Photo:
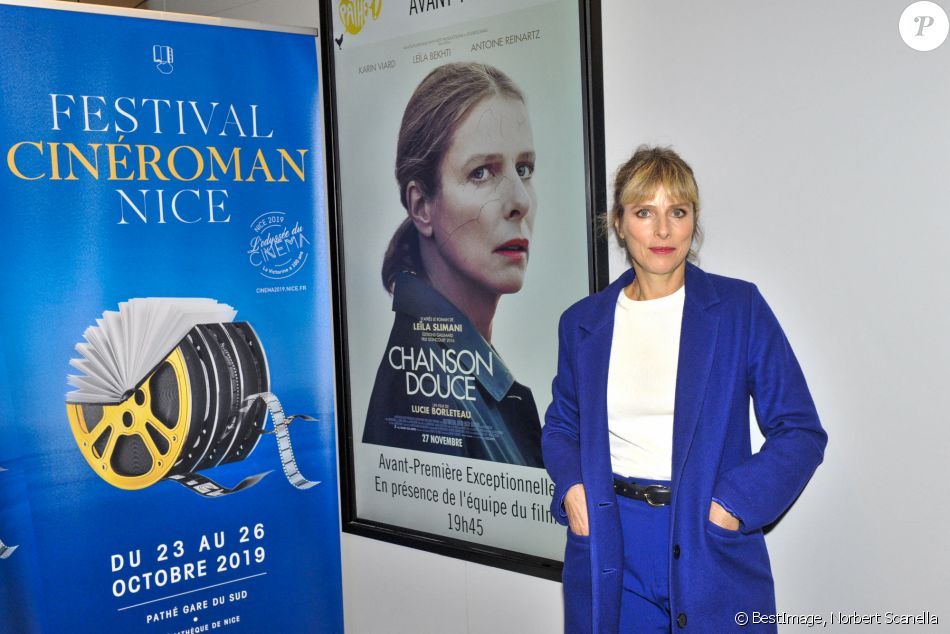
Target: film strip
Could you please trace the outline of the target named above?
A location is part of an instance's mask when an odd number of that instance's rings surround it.
[[[289,425],[295,420],[315,421],[313,417],[302,415],[285,416],[283,408],[276,395],[269,392],[249,396],[249,403],[259,399],[264,402],[271,416],[274,428],[272,432],[276,435],[279,453],[283,470],[288,481],[296,488],[306,490],[320,483],[319,481],[310,481],[303,477],[298,468],[292,447],[289,431]]]
[[[244,459],[252,453],[262,437],[267,416],[270,410],[284,472],[293,486],[304,489],[315,485],[301,476],[294,457],[286,425],[299,416],[285,417],[279,402],[270,391],[270,376],[265,352],[254,329],[246,321],[195,325],[178,344],[121,402],[108,404],[67,403],[68,419],[80,450],[94,472],[115,487],[130,490],[142,489],[164,480],[175,481],[203,497],[218,498],[255,486],[270,471],[247,477],[233,487],[224,486],[197,472]]]
[[[0,560],[6,559],[12,555],[14,551],[19,547],[15,545],[11,546],[6,545],[0,538]],[[0,467],[0,472],[8,471],[4,468]]]
[[[256,484],[271,472],[269,471],[263,473],[248,477],[241,481],[235,486],[231,488],[226,488],[207,477],[197,473],[192,473],[184,475],[173,475],[168,478],[177,482],[196,493],[208,498],[219,497],[240,491]]]

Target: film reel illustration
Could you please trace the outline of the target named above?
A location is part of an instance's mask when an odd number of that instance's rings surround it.
[[[280,460],[290,483],[303,490],[317,484],[303,478],[297,468],[287,428],[288,422],[276,397],[270,393],[270,376],[265,352],[254,329],[247,322],[196,323],[147,375],[112,401],[94,402],[95,390],[88,389],[110,382],[88,370],[104,371],[110,354],[96,349],[106,347],[114,357],[129,357],[127,345],[103,346],[105,338],[86,331],[87,345],[76,346],[86,360],[74,360],[73,366],[88,372],[84,377],[71,377],[70,382],[81,389],[67,395],[67,414],[77,445],[90,467],[109,484],[125,490],[143,489],[163,480],[175,481],[205,497],[221,497],[253,486],[270,472],[252,475],[230,489],[197,472],[240,461],[251,454],[265,433],[277,433]],[[272,413],[273,431],[264,431],[268,412],[274,412],[275,402],[280,416]],[[156,299],[151,299],[150,312],[154,312]],[[120,305],[120,315],[125,307],[137,300]],[[112,328],[113,333],[132,330]],[[180,324],[180,314],[171,320]]]
[[[6,545],[0,538],[0,560],[4,560],[11,556],[18,546],[14,545]],[[6,471],[6,469],[0,466],[0,472]]]

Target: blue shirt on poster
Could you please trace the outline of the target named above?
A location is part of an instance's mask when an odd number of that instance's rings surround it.
[[[541,425],[536,405],[530,390],[516,381],[497,353],[460,311],[432,287],[412,273],[405,272],[396,275],[393,296],[394,323],[384,356],[378,369],[363,433],[362,442],[539,468],[543,466],[540,448]]]

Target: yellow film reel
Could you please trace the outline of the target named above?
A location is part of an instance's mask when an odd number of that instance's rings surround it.
[[[192,415],[192,401],[188,369],[181,347],[176,347],[135,390],[128,398],[117,404],[102,405],[67,403],[67,412],[71,428],[84,458],[97,474],[109,483],[119,488],[129,490],[143,489],[165,478],[176,464],[188,436]]]

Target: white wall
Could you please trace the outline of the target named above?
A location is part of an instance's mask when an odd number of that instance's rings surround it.
[[[950,581],[950,511],[948,397],[950,291],[946,250],[950,213],[950,43],[928,54],[909,49],[898,35],[898,19],[910,0],[801,0],[797,1],[735,0],[716,2],[604,1],[605,82],[607,165],[615,168],[639,143],[672,144],[694,167],[700,186],[707,239],[700,256],[706,270],[755,281],[780,319],[804,369],[830,439],[824,464],[795,506],[767,539],[776,577],[778,610],[799,614],[934,612],[944,628],[950,620],[946,599]]]
[[[351,535],[343,534],[343,560],[345,624],[347,633],[464,634],[548,634],[562,631],[561,584]]]
[[[944,385],[950,374],[950,285],[946,281],[945,237],[950,231],[950,56],[950,42],[932,53],[913,52],[900,40],[897,23],[908,0],[799,0],[731,0],[715,3],[637,0],[604,0],[604,27],[607,158],[611,170],[640,143],[673,144],[696,169],[703,197],[707,239],[701,263],[708,270],[756,281],[781,320],[803,366],[831,439],[824,464],[791,512],[769,536],[780,611],[828,616],[833,611],[935,613],[944,627],[950,620],[945,598],[950,582],[950,478],[949,390]],[[560,585],[350,535],[342,535],[346,631],[357,633],[520,633],[560,631]],[[148,7],[300,26],[317,26],[317,4],[312,0],[149,0]]]

